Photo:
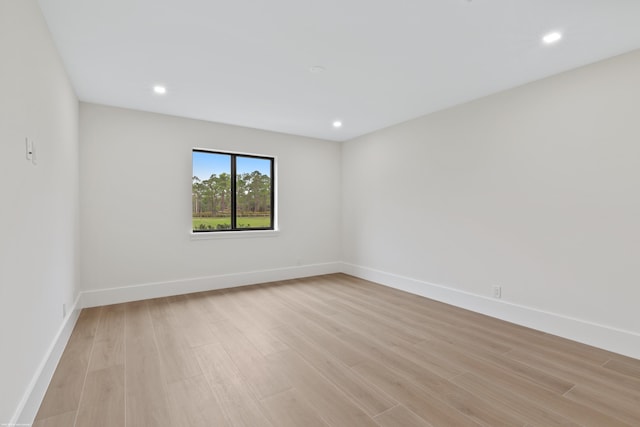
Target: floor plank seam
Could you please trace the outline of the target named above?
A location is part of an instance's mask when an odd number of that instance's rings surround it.
[[[379,417],[396,408],[400,407],[401,405],[402,404],[398,403],[392,407],[385,410],[371,417],[375,420],[375,418]]]
[[[344,391],[333,381],[329,378],[317,368],[310,363],[301,353],[295,350],[293,351],[306,363],[310,366],[313,371],[322,378],[330,385],[339,393],[345,397],[354,406],[362,411],[368,418],[373,419],[373,417],[367,414],[365,408],[363,408],[361,404],[355,400],[353,398],[348,392]],[[327,421],[328,425],[330,423]]]
[[[160,346],[158,342],[157,332],[157,328],[154,321],[149,308],[149,301],[145,301],[144,305],[146,317],[147,317],[151,326],[151,330],[156,354],[158,358],[159,364],[161,371],[160,373],[161,377],[161,384],[165,401],[165,402],[169,403],[168,381],[164,372],[164,361],[160,352]],[[125,393],[126,396],[126,390]]]
[[[98,329],[102,320],[104,309],[101,307],[98,309],[100,314],[94,331],[93,332],[93,337],[90,351],[87,360],[87,364],[84,378],[78,403],[78,407],[76,408],[76,412],[74,420],[73,427],[76,427],[81,408],[82,400],[84,396],[87,379],[89,372],[90,365],[92,358],[97,336]]]
[[[577,384],[576,384],[564,393],[562,394],[562,398],[563,397],[567,398],[567,395],[573,390],[577,387]]]

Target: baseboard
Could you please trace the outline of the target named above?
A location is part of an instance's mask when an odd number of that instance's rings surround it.
[[[80,295],[78,295],[71,309],[68,313],[57,333],[53,341],[45,354],[19,404],[14,414],[13,419],[8,425],[31,425],[36,417],[37,413],[54,373],[75,325],[77,321],[82,307],[80,305]]]
[[[640,359],[640,334],[566,316],[462,291],[452,288],[348,263],[333,262],[327,263],[241,273],[221,275],[136,285],[81,292],[52,342],[23,397],[9,425],[30,425],[33,421],[82,308],[197,292],[220,289],[341,272],[400,290],[422,296],[562,337],[635,358]]]
[[[339,262],[326,263],[264,270],[242,273],[229,274],[160,282],[142,284],[120,287],[116,287],[92,291],[85,291],[81,293],[81,307],[92,307],[155,298],[236,287],[262,283],[328,274],[340,272],[343,264]]]
[[[342,272],[357,277],[390,287],[480,313],[551,334],[635,358],[640,360],[640,334],[635,332],[620,329],[562,315],[462,291],[449,287],[434,284],[390,273],[348,263],[343,263]]]

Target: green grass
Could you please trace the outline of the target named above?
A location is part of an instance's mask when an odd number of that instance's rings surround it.
[[[270,218],[268,217],[237,217],[237,223],[239,228],[266,228],[270,227]],[[230,217],[212,217],[210,218],[192,218],[193,230],[199,230],[200,224],[204,224],[206,226],[210,226],[213,230],[220,224],[225,224],[230,225]]]

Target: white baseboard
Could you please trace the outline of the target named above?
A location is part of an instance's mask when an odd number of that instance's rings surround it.
[[[30,425],[33,423],[56,368],[77,321],[82,307],[80,305],[80,295],[78,295],[71,309],[68,313],[35,373],[14,414],[13,419],[8,425]]]
[[[81,292],[59,330],[35,374],[16,411],[10,425],[22,424],[29,425],[33,422],[48,386],[82,308],[197,292],[220,289],[341,272],[397,289],[439,301],[528,327],[632,357],[640,359],[640,334],[540,310],[458,290],[386,272],[347,263],[334,262],[327,263],[187,279],[136,285]]]
[[[339,262],[326,263],[256,271],[177,280],[142,284],[110,288],[92,291],[85,291],[81,293],[81,304],[83,308],[177,295],[236,287],[255,284],[313,276],[340,272],[343,264]]]
[[[462,291],[449,287],[434,284],[398,275],[348,263],[343,263],[342,272],[357,277],[390,287],[466,309],[517,324],[624,355],[635,358],[640,359],[640,333],[633,332],[591,322],[512,303]]]

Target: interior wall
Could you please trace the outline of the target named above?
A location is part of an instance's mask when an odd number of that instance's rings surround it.
[[[2,197],[0,219],[0,340],[1,344],[0,383],[0,424],[14,421],[30,393],[54,342],[63,325],[63,303],[70,311],[78,293],[77,269],[78,217],[78,103],[36,2],[32,0],[7,0],[0,2],[0,146],[0,193]],[[36,142],[36,165],[26,159],[25,137]]]
[[[503,286],[501,301],[621,330],[640,336],[638,260],[640,256],[640,200],[638,188],[640,177],[640,51],[634,52],[394,126],[343,144],[343,259],[350,265],[421,282],[419,286],[460,291],[457,295],[473,295],[490,298],[493,285]],[[640,351],[635,343],[636,358]]]
[[[179,290],[181,282],[201,278],[269,271],[338,262],[340,258],[340,147],[338,143],[138,111],[81,103],[80,111],[81,159],[81,216],[82,238],[81,273],[83,290],[90,291],[136,285],[176,282]],[[193,147],[276,156],[279,232],[275,237],[219,238],[208,240],[191,240],[191,199],[192,151]],[[258,281],[267,276],[256,276]]]

